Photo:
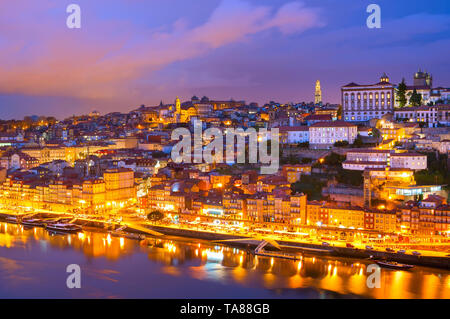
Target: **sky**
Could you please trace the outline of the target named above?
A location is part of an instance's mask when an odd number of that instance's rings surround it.
[[[399,83],[403,77],[411,84],[414,72],[421,68],[433,74],[434,86],[450,87],[450,0],[300,0],[28,0],[0,1],[0,119],[21,118],[27,115],[46,115],[61,118],[96,110],[103,114],[114,111],[127,112],[141,105],[157,105],[161,101],[171,104],[178,95],[184,101],[194,96],[207,96],[213,99],[234,99],[263,104],[269,101],[288,102],[314,101],[315,80],[321,80],[324,102],[339,103],[341,86],[351,82],[366,84],[376,83],[383,72],[387,72],[393,83]],[[366,24],[367,16],[366,8],[371,2],[381,6],[381,29],[369,29]],[[65,9],[72,3],[81,6],[81,29],[69,29],[65,23],[69,14]]]

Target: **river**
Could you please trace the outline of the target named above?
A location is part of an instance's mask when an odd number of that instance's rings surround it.
[[[368,262],[333,257],[305,256],[299,261],[257,257],[242,250],[225,246],[211,244],[205,241],[178,238],[166,239],[148,239],[143,242],[124,238],[112,237],[105,233],[91,232],[86,231],[77,235],[53,235],[41,228],[25,228],[21,225],[0,223],[0,298],[450,298],[450,271],[419,267],[409,271],[381,270],[381,288],[369,288],[366,283]],[[81,272],[81,289],[68,289],[66,283],[69,274],[65,269],[72,264],[80,265]]]

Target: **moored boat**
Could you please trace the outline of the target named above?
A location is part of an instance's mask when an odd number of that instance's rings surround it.
[[[115,231],[109,231],[109,234],[112,236],[117,237],[121,237],[129,239],[142,240],[146,238],[145,235],[133,233],[126,232],[124,231],[117,230]]]
[[[397,263],[398,262],[380,261],[376,261],[377,264],[381,267],[392,269],[402,270],[406,270],[410,269],[414,267],[413,265]]]
[[[26,219],[21,221],[22,225],[32,227],[41,227],[45,225],[44,221],[41,219]]]
[[[46,229],[50,231],[64,233],[77,233],[82,231],[82,227],[74,224],[62,223],[54,223],[52,224],[48,224],[46,225]]]
[[[11,223],[18,224],[20,220],[19,217],[15,216],[9,216],[5,218],[5,220],[7,223]]]

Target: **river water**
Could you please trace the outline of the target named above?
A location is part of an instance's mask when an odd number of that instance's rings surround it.
[[[409,271],[381,270],[381,288],[368,288],[366,268],[370,262],[331,257],[303,256],[301,261],[296,261],[257,257],[242,250],[224,246],[213,245],[208,242],[178,238],[164,240],[148,238],[145,242],[110,236],[106,233],[86,232],[76,235],[53,235],[41,228],[25,228],[20,225],[0,223],[0,298],[450,298],[450,271],[419,267]],[[68,289],[66,283],[69,274],[65,269],[72,264],[80,265],[81,272],[81,289]]]

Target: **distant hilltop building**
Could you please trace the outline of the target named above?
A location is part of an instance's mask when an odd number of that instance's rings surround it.
[[[433,79],[432,75],[425,71],[419,70],[414,74],[413,81],[413,85],[407,85],[407,96],[411,94],[414,90],[422,96],[422,104],[426,105],[431,102],[441,104],[448,103],[450,93],[450,89],[448,88],[439,87],[433,88]]]
[[[432,75],[431,75],[426,72],[427,71],[423,72],[419,69],[414,75],[414,86],[425,86],[432,87],[432,82],[433,80]]]
[[[315,90],[315,104],[321,104],[322,102],[322,93],[321,89],[320,80],[318,80],[316,81]]]
[[[341,100],[343,108],[343,116],[344,120],[354,122],[361,122],[368,121],[374,118],[381,119],[386,113],[393,113],[394,108],[399,106],[396,97],[396,90],[398,85],[391,83],[389,77],[384,73],[381,77],[379,83],[368,85],[360,85],[353,82],[346,85],[341,88]],[[426,105],[431,102],[439,104],[447,104],[450,100],[450,89],[441,87],[433,88],[433,79],[432,75],[425,71],[419,70],[414,74],[413,81],[413,85],[407,85],[406,96],[410,97],[414,90],[422,96],[422,104]]]
[[[173,104],[165,104],[162,102],[157,106],[152,106],[148,107],[142,106],[135,111],[141,114],[141,116],[144,122],[151,123],[157,122],[165,124],[172,123],[188,123],[193,117],[206,117],[210,115],[215,111],[229,109],[238,109],[246,106],[245,101],[236,101],[232,99],[227,101],[217,100],[211,100],[205,96],[200,99],[196,96],[193,96],[189,101],[182,102],[177,96]]]
[[[396,86],[390,82],[389,77],[384,73],[381,77],[379,82],[375,84],[361,85],[353,82],[346,85],[341,88],[341,97],[343,109],[343,117],[345,121],[356,122],[368,121],[375,118],[377,119],[381,119],[383,115],[393,112],[395,101],[395,90]]]

